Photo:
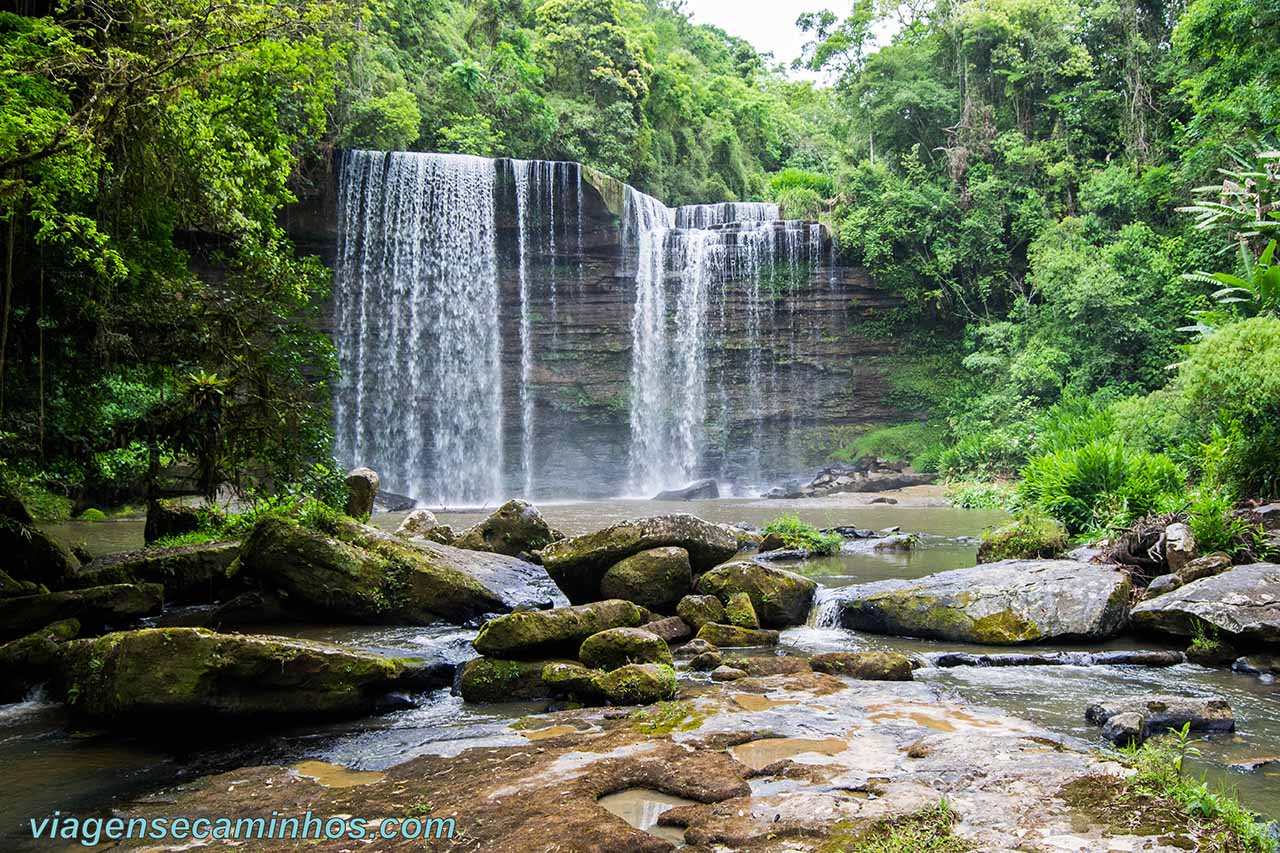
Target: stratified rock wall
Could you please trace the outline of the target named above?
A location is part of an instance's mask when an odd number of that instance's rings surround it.
[[[698,475],[747,488],[810,470],[821,459],[833,427],[891,421],[902,416],[886,403],[887,375],[896,351],[894,342],[872,335],[866,321],[878,311],[898,304],[892,295],[877,287],[862,268],[831,264],[830,242],[824,239],[821,262],[793,267],[783,281],[776,277],[752,299],[749,286],[733,281],[712,296],[708,311],[705,446]],[[534,403],[533,498],[614,496],[626,492],[629,448],[632,322],[635,293],[635,247],[624,244],[622,232],[623,185],[590,169],[582,170],[580,220],[576,185],[561,186],[553,239],[530,240],[528,235],[552,233],[547,209],[530,209],[525,252],[533,365],[529,385]],[[503,437],[509,494],[522,492],[521,460],[519,227],[512,170],[500,161],[497,216],[503,354]],[[333,268],[337,247],[337,162],[322,192],[287,211],[285,223],[302,252],[317,255]],[[680,282],[672,276],[667,282],[672,305]]]

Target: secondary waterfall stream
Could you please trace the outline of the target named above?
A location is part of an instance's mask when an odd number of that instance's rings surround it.
[[[777,382],[777,357],[794,355],[795,323],[775,323],[776,305],[808,279],[812,265],[826,259],[824,233],[816,223],[782,221],[775,203],[738,202],[671,207],[624,184],[602,245],[598,217],[584,235],[584,206],[612,191],[593,188],[592,201],[584,200],[583,169],[578,163],[489,159],[459,155],[351,151],[342,156],[333,321],[341,377],[334,385],[336,452],[343,465],[366,465],[380,472],[384,489],[433,506],[479,505],[510,496],[575,496],[582,470],[613,484],[611,493],[651,494],[705,475],[759,486],[765,475],[763,439]],[[627,435],[580,449],[575,437],[593,421],[565,422],[564,399],[594,401],[583,389],[593,364],[615,352],[628,361],[629,386],[615,393],[607,417],[625,405]],[[561,339],[600,298],[618,286],[635,291],[630,301],[630,348],[598,351],[590,338]],[[594,279],[586,283],[587,237],[594,239]],[[612,278],[600,278],[605,262],[616,270]],[[581,454],[574,465],[561,461],[567,452]]]

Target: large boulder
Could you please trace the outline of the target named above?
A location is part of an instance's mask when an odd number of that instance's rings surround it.
[[[583,641],[578,656],[583,666],[609,671],[631,663],[658,663],[672,666],[673,660],[669,647],[662,638],[641,628],[612,628],[594,634]]]
[[[208,603],[220,598],[231,583],[234,573],[232,569],[240,550],[240,542],[219,542],[166,548],[149,548],[99,557],[88,563],[69,580],[68,587],[77,588],[115,584],[157,583],[163,585],[165,600],[178,603]]]
[[[817,586],[814,581],[798,574],[748,561],[735,561],[714,568],[701,576],[697,583],[697,591],[702,594],[716,595],[726,605],[734,593],[747,593],[761,625],[772,628],[781,628],[805,623]]]
[[[736,538],[725,526],[707,522],[687,514],[674,514],[619,522],[599,531],[555,542],[543,549],[542,556],[547,572],[573,604],[599,600],[601,580],[609,568],[624,559],[645,550],[662,547],[679,547],[687,551],[693,573],[702,572],[732,557],[739,550]]]
[[[169,500],[150,500],[148,504],[144,532],[144,542],[148,545],[162,538],[196,532],[201,526],[201,513],[196,507]]]
[[[1114,636],[1125,626],[1131,586],[1126,574],[1108,567],[1067,560],[1008,560],[1000,562],[944,572],[913,580],[891,580],[845,587],[834,593],[843,627],[883,634],[1000,645],[1063,640],[1096,641]]]
[[[545,665],[541,674],[542,679],[552,696],[565,698],[586,705],[596,705],[606,700],[597,683],[602,673],[577,663],[565,662],[553,662]]]
[[[485,657],[470,659],[459,670],[457,689],[465,702],[484,703],[524,701],[548,698],[552,695],[550,687],[543,679],[543,669],[548,665],[547,661],[524,661]]]
[[[380,484],[379,474],[366,467],[357,467],[349,472],[346,478],[347,496],[345,507],[346,515],[359,520],[367,520],[372,513]]]
[[[590,604],[565,607],[542,611],[520,611],[491,619],[483,625],[472,644],[479,654],[502,658],[534,659],[558,656],[576,657],[583,642],[594,634],[616,627],[636,627],[648,621],[646,612],[635,604],[621,600],[607,600]]]
[[[221,634],[198,628],[158,628],[110,634],[92,639],[70,641],[64,645],[59,683],[67,702],[76,714],[108,725],[181,725],[193,719],[225,718],[262,721],[282,721],[295,718],[360,716],[377,709],[388,692],[418,686],[418,662],[385,657],[332,644],[277,637]]]
[[[1226,701],[1216,698],[1155,696],[1129,699],[1104,700],[1088,705],[1085,715],[1087,721],[1105,727],[1110,721],[1123,718],[1104,732],[1108,738],[1116,742],[1144,740],[1149,737],[1189,725],[1191,732],[1229,732],[1234,730],[1235,722],[1232,710]],[[1136,725],[1139,718],[1141,722],[1140,727]]]
[[[67,545],[32,524],[22,522],[12,517],[0,516],[0,554],[4,555],[3,569],[13,580],[41,585],[51,589],[61,589],[80,566],[80,561]]]
[[[680,547],[660,547],[639,552],[616,563],[605,572],[600,582],[600,593],[606,598],[628,600],[655,611],[671,612],[679,601],[690,591],[693,582],[688,552]]]
[[[258,523],[244,544],[240,558],[241,571],[273,590],[284,592],[290,605],[322,616],[380,624],[427,624],[441,619],[461,623],[487,614],[506,612],[514,605],[487,582],[507,582],[521,574],[522,568],[505,563],[520,563],[532,572],[537,568],[496,554],[477,560],[468,552],[433,543],[414,544],[371,527],[341,521],[330,535],[280,518],[268,518]]]
[[[553,541],[554,536],[550,527],[537,509],[524,500],[509,500],[485,519],[463,532],[453,544],[460,548],[515,556],[523,552],[533,552],[541,549]]]
[[[717,482],[710,478],[696,481],[681,488],[661,491],[652,499],[656,501],[668,501],[673,502],[715,499],[720,497]]]
[[[0,598],[34,595],[49,591],[42,585],[27,581],[20,581],[13,578],[3,571],[0,571]]]
[[[1268,562],[1235,567],[1220,574],[1202,578],[1135,606],[1132,613],[1133,626],[1141,630],[1190,637],[1202,622],[1214,626],[1226,640],[1242,645],[1280,642],[1280,565]]]
[[[160,613],[163,603],[163,588],[156,584],[115,584],[103,586],[4,599],[0,599],[0,639],[21,637],[59,620],[77,619],[85,632],[129,626],[142,617]]]
[[[679,691],[675,671],[670,665],[647,663],[643,664],[630,664],[615,669],[596,679],[595,684],[608,702],[614,705],[639,705],[674,699]]]
[[[53,623],[31,634],[0,646],[0,704],[21,701],[31,688],[48,680],[56,670],[61,657],[62,645],[79,634],[80,626],[77,620],[69,619]]]

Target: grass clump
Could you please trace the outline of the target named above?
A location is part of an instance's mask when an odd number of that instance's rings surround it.
[[[875,429],[860,435],[831,454],[833,460],[850,463],[865,457],[874,457],[896,462],[908,462],[917,471],[936,471],[942,448],[938,429],[930,424],[921,422],[910,422]]]
[[[901,818],[877,822],[868,829],[858,829],[848,824],[840,823],[824,844],[817,848],[817,853],[967,853],[975,848],[972,843],[954,834],[953,829],[956,817],[944,798],[937,806]]]
[[[1264,823],[1242,805],[1232,791],[1213,788],[1204,778],[1196,779],[1185,774],[1185,761],[1200,754],[1190,741],[1188,724],[1178,731],[1120,752],[1120,759],[1137,771],[1127,779],[1108,774],[1083,777],[1065,786],[1059,795],[1068,803],[1105,825],[1114,834],[1184,835],[1193,849],[1206,853],[1275,853],[1277,846]]]
[[[772,521],[762,530],[765,535],[773,534],[781,538],[787,549],[802,549],[817,555],[831,555],[839,552],[843,542],[842,538],[837,534],[820,532],[815,526],[802,521],[796,514],[783,514]]]
[[[953,481],[946,485],[946,497],[955,507],[965,509],[1008,509],[1012,507],[1015,497],[1015,490],[1013,486],[1000,482],[964,481]]]
[[[1039,511],[1031,509],[1020,513],[1009,523],[1001,527],[984,531],[978,553],[979,562],[992,562],[1008,559],[1033,559],[1054,557],[1066,550],[1068,542],[1066,530],[1061,523]]]

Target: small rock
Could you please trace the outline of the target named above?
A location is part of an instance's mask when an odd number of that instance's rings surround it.
[[[738,680],[749,676],[745,671],[726,665],[722,665],[715,668],[711,673],[711,678],[715,681],[722,682],[726,682]]]
[[[731,595],[725,606],[726,621],[731,625],[743,628],[755,629],[759,628],[760,624],[753,607],[750,596],[745,592],[739,592]]]
[[[655,495],[653,501],[687,501],[717,499],[720,495],[716,481],[712,479],[702,479],[678,489],[662,491]]]
[[[1136,712],[1127,712],[1117,714],[1111,717],[1103,724],[1102,733],[1106,739],[1120,746],[1127,746],[1142,743],[1146,736],[1146,719],[1143,714]]]
[[[692,636],[692,631],[689,625],[679,616],[672,616],[646,623],[640,626],[643,629],[655,634],[660,637],[670,645],[678,644]]]
[[[649,704],[674,698],[679,690],[674,669],[666,665],[649,663],[626,665],[597,678],[595,683],[610,704],[619,705]]]
[[[699,631],[698,638],[703,639],[721,648],[746,647],[776,645],[779,640],[779,633],[773,630],[749,629],[714,623],[705,623]]]
[[[368,519],[372,513],[380,482],[378,474],[368,467],[357,467],[349,472],[346,478],[347,493],[348,493],[345,509],[346,515],[361,521]]]
[[[877,496],[869,501],[870,504],[880,504],[895,505],[899,502],[895,498],[883,496]]]
[[[833,652],[813,656],[810,660],[810,665],[815,671],[835,675],[841,675],[864,680],[899,681],[909,681],[913,679],[911,661],[902,654],[887,652]]]
[[[1183,582],[1179,576],[1173,573],[1169,573],[1155,578],[1149,583],[1142,597],[1144,601],[1172,591],[1183,585]]]
[[[689,661],[689,668],[696,671],[712,671],[719,667],[723,664],[723,656],[717,651],[709,651],[698,654]]]
[[[1149,737],[1171,729],[1176,730],[1189,723],[1191,731],[1204,732],[1222,732],[1233,731],[1235,726],[1234,716],[1228,703],[1222,699],[1166,696],[1156,696],[1144,698],[1108,700],[1091,704],[1086,710],[1086,720],[1101,726],[1116,715],[1134,713],[1141,715],[1145,720],[1143,737]]]
[[[434,513],[426,509],[415,509],[408,514],[395,531],[395,535],[407,538],[422,536],[432,529],[438,527],[439,523]]]
[[[786,547],[786,543],[780,535],[776,533],[769,533],[764,536],[759,545],[759,550],[761,553],[783,549]]]
[[[1181,569],[1177,570],[1177,576],[1181,586],[1204,578],[1215,576],[1229,570],[1233,564],[1231,557],[1223,552],[1215,552],[1194,559],[1185,564]]]
[[[553,542],[551,529],[539,511],[527,501],[516,499],[506,502],[485,519],[463,532],[453,544],[465,550],[482,551],[512,556],[541,549]]]
[[[683,657],[692,657],[707,652],[713,652],[718,651],[717,647],[703,639],[695,638],[686,643],[675,650],[675,655]]]

